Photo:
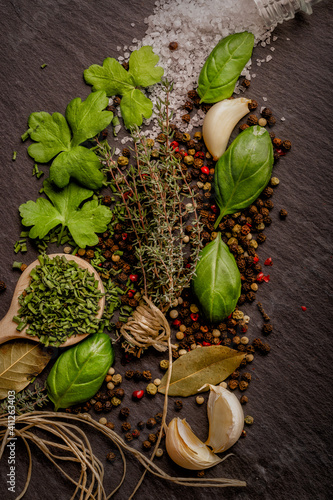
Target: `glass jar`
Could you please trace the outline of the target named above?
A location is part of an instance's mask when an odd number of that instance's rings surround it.
[[[270,27],[282,22],[293,18],[297,12],[301,11],[311,15],[312,11],[312,6],[321,1],[322,0],[255,0],[255,2],[261,15],[267,24],[267,27]]]

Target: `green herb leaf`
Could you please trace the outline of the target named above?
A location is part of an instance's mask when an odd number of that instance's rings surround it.
[[[101,187],[104,177],[103,173],[99,169],[101,165],[97,156],[90,150],[81,146],[77,146],[69,151],[63,152],[58,155],[53,162],[50,168],[50,180],[56,184],[59,188],[63,188],[70,182],[70,178],[73,178],[86,187],[87,185],[91,189],[95,190]]]
[[[44,348],[34,342],[19,340],[7,342],[0,346],[0,399],[7,398],[9,389],[17,393],[22,390],[31,383],[32,379],[38,375],[45,367],[51,358],[51,354]]]
[[[230,35],[220,41],[209,55],[200,73],[198,83],[199,85],[197,90],[202,102],[211,103],[215,103],[231,96],[234,90],[237,81],[245,65],[251,57],[254,43],[254,34],[245,31],[245,32]]]
[[[64,117],[59,113],[54,113],[51,115],[46,112],[38,112],[30,114],[28,122],[29,128],[28,132],[32,140],[36,141],[36,144],[33,144],[28,147],[28,153],[36,162],[45,163],[49,161],[62,151],[66,151],[70,149],[71,135],[68,125]]]
[[[107,96],[122,95],[135,87],[134,83],[129,73],[116,59],[108,57],[103,62],[103,67],[95,64],[84,70],[84,78],[87,84],[92,86],[93,92],[100,90],[105,91]]]
[[[255,126],[247,129],[238,135],[227,150],[218,161],[215,167],[214,182],[217,203],[220,209],[220,214],[216,222],[215,227],[217,227],[221,219],[225,215],[234,213],[250,205],[259,195],[266,186],[271,176],[273,165],[273,149],[269,133],[263,127]]]
[[[81,98],[78,97],[72,100],[68,105],[66,109],[66,118],[71,128],[73,135],[71,142],[71,148],[77,146],[86,140],[96,136],[99,132],[109,125],[113,117],[112,113],[108,111],[104,111],[109,102],[108,99],[103,91],[92,93],[82,102]]]
[[[69,183],[71,176],[84,186],[91,189],[101,188],[104,177],[100,170],[101,165],[96,155],[91,151],[79,145],[86,140],[95,136],[109,124],[113,117],[113,112],[103,111],[108,104],[108,100],[104,91],[100,91],[88,96],[86,100],[82,102],[80,98],[73,99],[68,105],[66,111],[66,119],[59,113],[50,114],[45,112],[32,113],[29,117],[28,123],[29,127],[28,132],[32,140],[37,142],[28,147],[28,153],[36,162],[45,163],[57,156],[51,166],[52,173],[51,177],[58,187],[63,187]],[[59,168],[59,173],[54,172]]]
[[[102,385],[104,378],[114,359],[114,355],[109,336],[103,333],[97,333],[61,354],[52,368],[46,382],[46,386],[49,399],[54,403],[56,412],[60,408],[66,408],[70,406],[84,402],[93,397]]]
[[[168,394],[170,396],[186,397],[196,394],[201,387],[205,384],[217,385],[228,377],[232,372],[236,370],[246,355],[224,346],[209,346],[200,349],[196,349],[175,360],[172,366],[172,372]],[[163,377],[157,392],[165,394],[168,372]],[[202,392],[209,390],[208,386]]]
[[[241,291],[241,283],[240,274],[236,262],[227,245],[222,240],[219,232],[218,236],[204,248],[201,252],[192,284],[193,291],[198,300],[203,313],[210,322],[216,323],[221,321],[233,312],[239,298]]]
[[[163,68],[155,66],[159,62],[159,57],[156,53],[155,55],[151,46],[144,46],[137,50],[133,51],[130,57],[129,62],[129,73],[132,78],[134,82],[135,86],[139,86],[146,87],[154,84],[160,82],[164,72]]]
[[[104,90],[109,97],[116,95],[123,95],[120,106],[126,129],[135,126],[142,126],[143,117],[147,118],[151,117],[153,104],[136,86],[146,87],[154,84],[160,81],[164,72],[162,67],[155,67],[159,60],[159,56],[155,54],[150,46],[145,46],[132,53],[129,60],[129,71],[126,71],[123,67],[116,59],[110,58],[106,58],[103,62],[103,66],[93,65],[84,71],[84,78],[87,83],[92,86],[93,91],[100,90]]]
[[[105,206],[98,205],[98,200],[87,201],[80,210],[79,206],[82,202],[92,196],[93,192],[77,185],[73,183],[68,184],[64,189],[60,191],[53,187],[50,181],[46,180],[43,185],[46,195],[50,198],[51,202],[44,198],[38,198],[36,202],[30,201],[20,206],[19,208],[22,219],[22,223],[26,226],[33,226],[30,230],[29,237],[43,239],[49,231],[60,224],[64,227],[67,226],[76,244],[82,248],[95,245],[99,242],[96,233],[105,232],[112,215],[110,209]]]
[[[142,117],[149,118],[152,114],[153,104],[141,91],[137,89],[133,89],[125,94],[122,98],[120,103],[120,107],[125,126],[127,129],[134,125],[141,126],[143,119]]]

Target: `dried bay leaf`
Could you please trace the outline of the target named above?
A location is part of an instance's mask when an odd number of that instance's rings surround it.
[[[9,389],[18,392],[24,389],[31,381],[35,377],[45,368],[51,358],[51,354],[44,348],[34,342],[19,340],[7,342],[0,346],[0,399],[7,398]]]
[[[210,346],[196,349],[177,359],[172,366],[172,373],[168,395],[171,396],[180,396],[185,397],[196,394],[201,387],[205,384],[217,385],[228,377],[232,372],[236,370],[245,356],[245,354],[234,350],[224,346]],[[160,393],[165,394],[167,376],[167,372],[162,379],[161,383],[158,389]]]

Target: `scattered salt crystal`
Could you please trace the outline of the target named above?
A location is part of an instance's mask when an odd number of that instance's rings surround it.
[[[124,55],[124,56],[126,59],[130,57],[130,53],[129,52],[125,52]]]
[[[115,150],[115,154],[116,156],[120,155],[121,151],[119,148],[116,148]]]
[[[118,61],[124,61],[124,57],[123,56],[119,56],[118,59]]]
[[[146,25],[146,33],[142,40],[133,39],[132,44],[136,43],[136,48],[129,46],[130,51],[135,50],[145,45],[150,45],[160,58],[158,65],[164,68],[164,77],[174,83],[174,89],[169,97],[170,107],[174,112],[174,122],[183,132],[189,132],[193,127],[202,125],[204,115],[201,110],[193,114],[190,124],[183,123],[181,116],[185,113],[181,107],[182,103],[187,99],[187,91],[197,87],[198,76],[206,59],[219,40],[231,34],[246,31],[252,32],[255,37],[255,45],[260,44],[264,47],[270,43],[272,29],[267,29],[263,20],[259,14],[255,2],[247,0],[183,0],[157,0],[152,14],[143,20]],[[160,83],[147,89],[149,97],[155,105],[162,93]],[[249,60],[241,74],[249,80],[256,77],[256,73],[250,74],[253,61]],[[145,121],[157,136],[158,130],[154,113],[150,120]],[[178,49],[170,53],[168,46],[171,41],[178,42]],[[258,66],[270,60],[271,56],[256,60]],[[122,49],[125,53],[123,59],[129,57],[127,45]],[[244,91],[243,87],[236,85],[235,94]],[[278,37],[271,37],[274,42]]]
[[[131,23],[131,27],[135,27],[135,23]]]
[[[270,47],[270,49],[273,53],[275,51],[275,47]]]
[[[262,98],[264,102],[265,102],[269,99],[266,97],[264,97]]]
[[[287,41],[290,41],[290,38],[286,38]]]
[[[274,43],[278,38],[278,37],[274,35],[272,39]]]
[[[281,117],[281,121],[285,121],[286,120],[285,117]]]
[[[119,52],[122,48],[121,46],[117,46],[116,50]]]
[[[265,108],[265,106],[261,106],[260,113],[262,113],[262,112]]]
[[[271,55],[267,55],[266,58],[266,62],[270,62],[268,61],[272,60],[272,56]]]

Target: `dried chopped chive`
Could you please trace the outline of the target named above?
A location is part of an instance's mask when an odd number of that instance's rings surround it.
[[[12,160],[15,161],[17,157],[17,151],[13,151]]]
[[[47,66],[46,62],[45,64],[44,62],[40,67],[41,69],[45,69]]]
[[[24,143],[29,137],[29,131],[27,131],[21,136],[21,139]]]
[[[98,284],[93,275],[89,274],[88,270],[82,270],[76,262],[68,260],[62,257],[56,257],[52,260],[45,256],[39,255],[40,265],[35,267],[30,274],[31,278],[30,286],[26,290],[27,296],[19,296],[20,309],[15,319],[20,322],[16,330],[20,331],[28,324],[27,335],[38,336],[41,342],[46,345],[60,345],[71,336],[78,333],[92,333],[98,330],[100,321],[95,317],[99,308],[98,302],[102,295],[94,283]]]

